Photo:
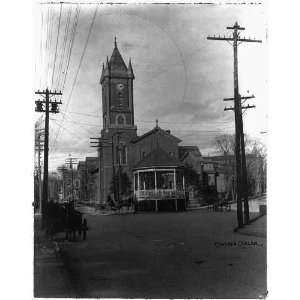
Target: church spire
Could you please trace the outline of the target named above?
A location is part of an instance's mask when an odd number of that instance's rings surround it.
[[[104,65],[104,63],[102,63],[102,70],[101,74],[100,83],[103,81],[104,77],[105,70]]]
[[[131,59],[129,59],[129,62],[127,70],[128,68],[128,73],[127,71],[129,78],[135,79],[133,78],[135,78],[134,75],[131,62]]]
[[[114,49],[113,51],[110,59],[109,62],[110,71],[112,76],[118,76],[127,77],[127,67],[121,55],[117,46],[117,40],[115,36],[114,45]]]

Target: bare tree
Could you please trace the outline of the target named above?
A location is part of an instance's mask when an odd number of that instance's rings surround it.
[[[218,153],[225,155],[232,154],[234,154],[235,138],[235,136],[233,135],[225,134],[223,135],[217,136],[214,141],[214,145]]]
[[[265,192],[266,188],[266,148],[264,144],[258,140],[245,135],[244,137],[245,141],[245,146],[247,169],[247,173],[249,189],[249,192],[256,194]],[[224,156],[223,161],[222,168],[225,174],[225,183],[227,187],[227,193],[235,194],[234,188],[235,172],[235,162],[234,158],[235,140],[235,135],[224,134],[216,137],[214,141],[214,145],[217,152]]]

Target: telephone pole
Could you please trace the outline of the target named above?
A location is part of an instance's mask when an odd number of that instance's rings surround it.
[[[242,109],[246,109],[256,107],[248,105],[242,108],[241,99],[247,99],[254,98],[254,96],[246,97],[241,97],[239,93],[238,78],[238,45],[243,42],[253,42],[260,43],[263,41],[254,39],[246,38],[241,38],[239,31],[245,30],[245,28],[238,25],[237,21],[233,27],[228,27],[226,28],[234,31],[232,37],[219,36],[207,37],[208,40],[217,40],[226,41],[232,44],[234,52],[234,98],[227,98],[223,100],[226,101],[234,100],[234,107],[226,108],[223,110],[233,110],[235,114],[235,147],[236,169],[237,200],[237,213],[238,227],[242,227],[244,223],[248,224],[249,220],[248,188],[247,179],[247,173],[245,153],[244,135],[243,128]],[[243,201],[244,203],[244,218],[243,215]]]
[[[63,197],[63,201],[65,201],[66,196],[66,192],[65,185],[66,187],[65,180],[66,182],[66,177],[65,175],[67,170],[66,166],[63,165],[63,166],[57,168],[57,170],[61,172],[62,176],[62,187]]]
[[[43,186],[42,209],[42,223],[44,228],[47,215],[47,211],[46,207],[48,200],[48,162],[49,140],[49,113],[55,113],[55,114],[59,112],[58,105],[61,104],[61,101],[57,102],[56,100],[54,101],[50,100],[50,96],[61,95],[63,94],[61,92],[53,91],[53,92],[46,88],[46,90],[38,91],[34,93],[41,96],[45,99],[35,101],[36,106],[35,111],[38,112],[45,112],[45,126],[44,149],[44,167]],[[49,108],[51,104],[51,110]]]
[[[41,205],[42,199],[42,186],[41,167],[41,154],[43,150],[43,142],[44,142],[42,138],[44,135],[44,130],[45,129],[36,127],[35,130],[35,150],[37,154],[37,166],[36,168],[37,172],[38,192],[38,207],[40,212],[41,210],[41,209],[42,203]]]
[[[71,183],[72,191],[71,189],[72,201],[75,208],[74,193],[74,180],[73,165],[77,164],[76,159],[77,161],[77,158],[73,158],[72,159],[71,154],[69,154],[69,158],[66,159],[65,162],[70,167],[71,171]]]
[[[116,179],[115,160],[115,148],[114,137],[117,136],[117,144],[116,148],[117,150],[117,154],[118,156],[119,142],[119,138],[120,132],[116,132],[111,135],[110,139],[106,138],[89,138],[92,140],[97,140],[95,141],[90,141],[91,145],[91,147],[95,147],[99,149],[101,152],[104,147],[111,146],[112,167],[112,176],[113,180],[112,181],[114,193],[114,200],[118,202],[119,203],[120,194],[119,187],[116,183]]]

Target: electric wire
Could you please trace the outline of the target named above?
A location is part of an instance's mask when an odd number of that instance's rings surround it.
[[[43,63],[43,49],[42,51],[43,45],[43,41],[44,33],[43,35],[44,23],[44,18],[43,7],[41,10],[41,20],[40,37],[40,52],[39,57],[40,55],[40,73],[39,75],[40,77],[39,83],[40,87],[42,83],[43,67],[42,69]]]
[[[46,78],[46,82],[45,84],[47,87],[48,83],[50,69],[51,53],[52,53],[51,49],[52,37],[53,17],[54,12],[53,11],[53,7],[49,6],[48,23],[48,36],[47,53],[47,65]]]
[[[98,3],[95,10],[89,29],[88,34],[80,60],[75,77],[73,82],[69,96],[67,100],[66,105],[65,111],[67,111],[74,89],[76,85],[78,76],[86,51],[91,34],[92,30],[95,20],[98,8],[99,3]],[[61,132],[60,127],[55,138],[54,144],[54,146]],[[64,116],[62,122],[63,125],[64,120]]]
[[[77,6],[76,13],[76,14],[74,17],[74,21],[72,29],[71,37],[69,45],[69,51],[67,64],[64,74],[65,72],[65,75],[62,83],[61,90],[64,91],[66,81],[69,68],[70,60],[73,48],[75,38],[77,31],[77,27],[79,18],[80,10],[80,6]]]
[[[60,30],[61,19],[62,11],[62,4],[63,4],[61,1],[60,9],[58,25],[57,35],[55,51],[54,60],[52,76],[51,81],[51,88],[53,88],[53,81],[55,72],[56,64],[57,54],[59,38]]]
[[[58,71],[58,75],[56,78],[56,86],[58,90],[59,88],[59,84],[61,79],[63,66],[64,65],[66,48],[67,41],[69,33],[70,17],[71,17],[72,9],[72,5],[68,11],[67,18],[67,19],[64,32],[64,36],[63,40],[62,49],[60,57],[60,61]]]
[[[71,36],[69,46],[70,44],[69,48],[68,59],[64,77],[62,87],[62,92],[63,92],[67,76],[69,67],[70,61],[71,56],[75,38],[78,22],[80,11],[80,6],[77,6],[76,13],[74,17],[74,22],[73,24]],[[57,140],[60,130],[61,130],[59,126],[53,145],[53,148]]]

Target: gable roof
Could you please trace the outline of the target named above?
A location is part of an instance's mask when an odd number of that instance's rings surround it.
[[[141,136],[135,138],[130,142],[135,143],[136,143],[149,136],[153,134],[160,133],[163,135],[167,136],[177,141],[177,143],[181,142],[181,140],[175,136],[171,134],[169,130],[164,130],[157,126],[151,130],[147,132]]]
[[[127,76],[127,67],[116,45],[112,53],[111,57],[109,61],[110,73],[112,75],[116,75],[119,73],[125,73]]]
[[[134,76],[132,68],[131,61],[129,61],[129,66],[127,67],[121,55],[117,46],[116,37],[115,39],[115,43],[113,51],[111,56],[109,60],[107,56],[105,67],[103,63],[102,67],[102,71],[100,81],[101,84],[103,82],[104,78],[111,76],[119,77],[124,78],[130,78],[134,79]]]
[[[171,156],[159,147],[158,147],[152,151],[147,155],[139,162],[135,165],[134,169],[139,169],[155,167],[178,167],[182,166],[182,163],[176,158]]]
[[[189,154],[193,154],[191,155],[198,157],[202,157],[202,155],[197,146],[179,146],[178,148],[179,152],[179,156],[180,160],[184,160]]]

